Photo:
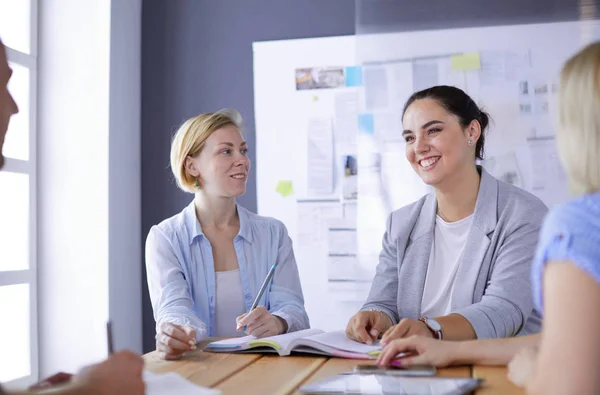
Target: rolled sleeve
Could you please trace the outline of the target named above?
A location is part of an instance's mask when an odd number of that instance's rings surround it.
[[[288,326],[288,332],[292,332],[310,328],[309,319],[304,307],[304,300],[299,275],[298,269],[294,255],[292,242],[284,225],[281,222],[280,226],[279,243],[277,255],[277,267],[272,284],[270,288],[270,313],[278,316],[286,321]]]
[[[189,291],[189,286],[185,278],[183,269],[171,244],[158,227],[154,226],[150,231],[146,241],[146,264],[148,285],[157,331],[163,322],[168,322],[178,325],[192,327],[196,332],[196,340],[200,341],[206,338],[207,334],[206,324],[197,317],[194,311],[194,303]]]
[[[598,222],[597,207],[591,199],[595,198],[600,205],[600,197],[592,196],[580,198],[553,209],[544,222],[532,269],[536,306],[542,310],[542,278],[545,265],[549,262],[569,262],[582,270],[600,285],[600,226]]]

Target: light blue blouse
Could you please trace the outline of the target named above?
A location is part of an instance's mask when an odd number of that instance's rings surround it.
[[[549,261],[566,260],[577,266],[593,278],[600,286],[600,192],[596,192],[572,200],[553,209],[548,215],[544,221],[536,253],[532,267],[532,273],[534,297],[538,309],[542,312],[542,282],[544,265]]]
[[[218,336],[214,332],[215,298],[215,273],[211,244],[204,235],[196,215],[193,201],[180,213],[151,228],[146,243],[146,263],[149,292],[157,326],[163,322],[171,322],[180,325],[189,325],[196,330],[198,341],[210,336]],[[263,295],[259,304],[265,306],[271,313],[286,320],[290,332],[309,328],[309,320],[304,308],[304,300],[291,241],[284,224],[276,219],[259,216],[237,205],[240,224],[240,230],[234,241],[242,283],[245,307],[249,310],[272,264],[278,264],[269,288]]]

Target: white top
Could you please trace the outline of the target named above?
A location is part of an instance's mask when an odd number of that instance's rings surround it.
[[[245,306],[240,273],[239,269],[229,271],[215,272],[215,283],[216,289],[214,327],[214,336],[227,337],[241,336],[246,335],[242,332],[237,332],[236,327],[236,318],[245,313]]]
[[[461,220],[451,223],[444,221],[440,216],[436,217],[435,231],[429,260],[422,301],[421,316],[433,318],[450,314],[452,292],[455,284],[456,275],[472,221],[473,214]]]

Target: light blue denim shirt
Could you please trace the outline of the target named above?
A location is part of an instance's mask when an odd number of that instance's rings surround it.
[[[568,261],[579,268],[590,276],[600,285],[600,191],[578,197],[553,208],[544,221],[532,267],[532,277],[534,297],[537,308],[542,312],[542,282],[545,265],[551,261]]]
[[[180,325],[189,325],[196,330],[198,341],[214,335],[215,295],[215,273],[211,244],[204,235],[196,216],[194,201],[180,213],[151,228],[146,243],[146,263],[149,291],[157,327],[163,322],[170,322]],[[259,216],[237,205],[240,224],[240,230],[234,241],[242,283],[246,312],[250,308],[271,266],[278,263],[275,274],[268,289],[263,295],[259,304],[265,306],[271,313],[286,320],[290,332],[309,328],[309,320],[304,308],[304,300],[291,241],[284,224],[276,219]]]

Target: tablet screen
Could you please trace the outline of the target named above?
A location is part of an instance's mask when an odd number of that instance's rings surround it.
[[[300,392],[310,393],[333,394],[398,395],[461,395],[470,392],[480,384],[481,380],[469,378],[414,377],[404,377],[372,374],[374,375],[356,374],[341,374],[325,380],[307,385],[300,388]]]

